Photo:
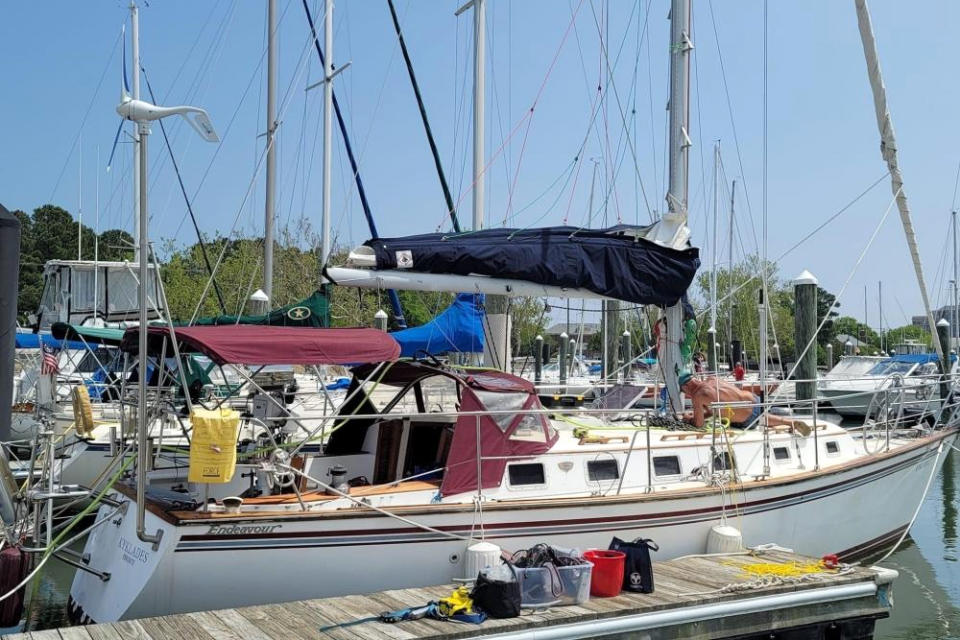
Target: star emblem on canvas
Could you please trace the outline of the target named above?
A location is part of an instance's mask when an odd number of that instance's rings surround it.
[[[310,310],[307,307],[299,306],[291,309],[286,313],[288,317],[293,320],[303,320],[309,317],[311,314]]]

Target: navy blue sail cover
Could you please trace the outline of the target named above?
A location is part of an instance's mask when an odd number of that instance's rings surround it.
[[[438,233],[368,240],[365,244],[374,250],[378,269],[400,269],[437,274],[478,275],[525,280],[544,285],[585,289],[600,295],[640,304],[673,305],[686,293],[700,264],[698,248],[677,250],[656,244],[640,236],[647,228],[625,225],[602,229],[585,229],[567,226],[530,229],[495,228],[461,234]]]

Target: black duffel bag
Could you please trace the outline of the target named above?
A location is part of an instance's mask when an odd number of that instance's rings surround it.
[[[514,568],[510,563],[506,563],[513,574],[513,580],[507,581],[489,578],[482,570],[478,575],[471,594],[475,606],[492,618],[510,618],[519,616],[521,608],[521,593],[520,584]]]
[[[626,556],[625,560],[622,589],[628,591],[640,593],[654,593],[654,582],[650,550],[658,551],[659,547],[653,540],[640,538],[627,542],[614,536],[609,547],[610,550],[623,552]]]

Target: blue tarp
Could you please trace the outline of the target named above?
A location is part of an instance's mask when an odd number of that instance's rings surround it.
[[[364,243],[375,251],[377,269],[406,269],[417,272],[465,275],[475,274],[528,281],[549,286],[582,288],[604,296],[641,304],[672,305],[684,296],[700,264],[697,248],[677,250],[659,245],[642,237],[647,229],[643,227],[621,225],[604,229],[587,229],[572,227],[552,227],[533,229],[514,229],[494,228],[460,234],[436,233],[404,237],[372,239]]]
[[[81,350],[87,348],[82,342],[76,341],[61,341],[46,333],[41,334],[17,332],[15,339],[15,347],[18,349],[39,349],[41,342],[47,344],[55,349],[60,349],[64,348]]]
[[[422,351],[432,354],[451,352],[482,352],[484,347],[483,312],[484,295],[480,294],[470,294],[462,293],[457,295],[453,303],[431,321],[423,325],[393,332],[390,335],[401,345],[401,357],[412,357]]]
[[[889,359],[893,362],[913,363],[924,364],[931,362],[939,362],[939,356],[935,353],[924,353],[922,354],[899,354],[893,356]],[[950,354],[950,361],[952,362],[956,360],[957,356],[956,354]]]

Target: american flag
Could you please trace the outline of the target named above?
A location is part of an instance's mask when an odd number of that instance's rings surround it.
[[[42,345],[42,352],[43,354],[41,366],[41,375],[53,375],[58,373],[59,369],[59,350],[55,349],[50,345],[44,342]]]

